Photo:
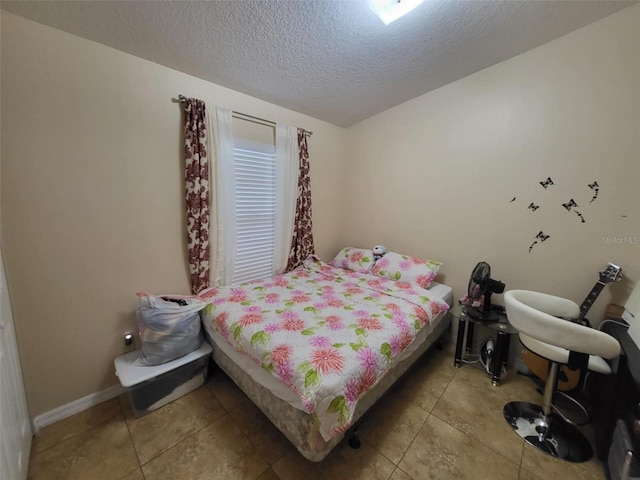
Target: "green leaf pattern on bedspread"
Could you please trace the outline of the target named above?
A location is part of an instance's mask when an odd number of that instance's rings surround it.
[[[430,327],[430,320],[450,307],[442,299],[425,296],[425,290],[414,284],[347,270],[325,264],[312,255],[297,269],[270,279],[230,287],[212,288],[201,293],[200,297],[209,303],[202,313],[205,328],[219,333],[229,344],[282,381],[300,397],[304,406],[318,423],[320,432],[325,440],[342,433],[350,426],[357,400],[380,380],[421,330]]]

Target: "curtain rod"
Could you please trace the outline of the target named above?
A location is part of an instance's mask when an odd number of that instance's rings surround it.
[[[269,125],[275,126],[276,124],[275,122],[264,119],[236,111],[232,111],[232,114],[237,117],[249,121],[255,121]],[[178,103],[186,103],[187,97],[181,94],[178,97]],[[310,136],[313,135],[313,131],[308,131],[303,129],[306,135]]]

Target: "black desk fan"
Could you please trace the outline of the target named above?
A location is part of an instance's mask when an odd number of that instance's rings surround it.
[[[505,284],[491,278],[491,268],[489,264],[485,262],[479,262],[475,267],[470,277],[467,294],[470,301],[471,305],[465,308],[465,313],[470,317],[478,321],[495,322],[499,320],[498,314],[491,309],[491,296],[494,292],[500,294],[504,292]],[[474,304],[479,304],[479,300],[484,294],[484,301],[482,306],[474,306]]]

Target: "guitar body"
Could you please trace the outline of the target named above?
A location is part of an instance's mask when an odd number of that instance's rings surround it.
[[[574,321],[590,327],[589,323],[585,317],[594,302],[606,284],[621,279],[622,270],[619,266],[609,263],[607,267],[604,271],[599,273],[599,279],[585,299],[580,308],[580,317]],[[543,381],[546,381],[550,364],[550,361],[532,352],[523,346],[522,351],[522,359],[532,373]],[[560,391],[570,391],[576,388],[580,384],[582,372],[580,370],[572,369],[565,365],[560,365],[557,378],[557,389]]]
[[[522,358],[529,369],[534,375],[544,381],[547,378],[550,361],[538,355],[523,347],[522,350]],[[577,387],[581,379],[581,371],[572,369],[565,365],[560,365],[559,367],[557,379],[557,389],[560,391],[570,391]]]

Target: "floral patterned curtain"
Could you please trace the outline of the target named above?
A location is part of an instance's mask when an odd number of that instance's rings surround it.
[[[209,286],[209,173],[207,145],[207,138],[205,102],[190,97],[185,103],[185,175],[189,270],[191,279],[191,288],[193,295]]]
[[[310,255],[315,253],[312,231],[312,212],[310,182],[310,167],[306,131],[298,128],[299,164],[300,171],[298,179],[298,191],[296,203],[296,208],[294,230],[289,258],[285,272],[292,270],[298,266]]]

